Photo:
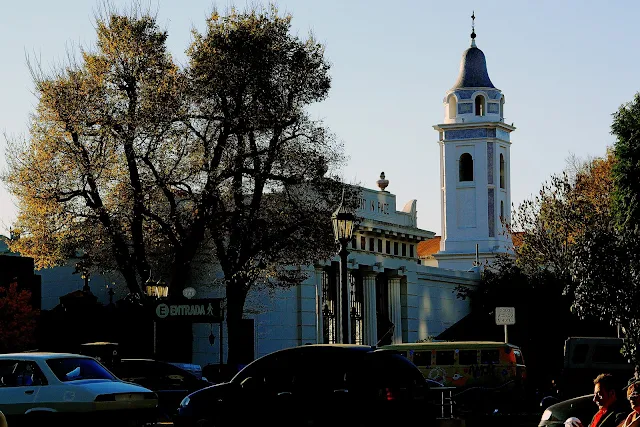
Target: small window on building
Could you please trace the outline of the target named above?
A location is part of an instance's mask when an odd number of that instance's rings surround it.
[[[482,95],[478,95],[475,99],[475,115],[478,116],[484,116],[485,114],[485,100],[483,96]]]
[[[375,250],[375,238],[371,237],[370,239],[369,237],[369,251],[374,252]]]
[[[378,252],[382,253],[383,251],[383,243],[382,239],[378,239]]]
[[[454,365],[454,350],[442,350],[440,351],[436,351],[436,365]]]
[[[386,240],[386,252],[387,254],[391,254],[391,242],[388,240]]]
[[[505,163],[503,154],[501,152],[500,157],[500,188],[504,189],[505,187]]]
[[[357,249],[357,240],[355,235],[354,235],[351,240],[351,245],[352,249]]]
[[[409,255],[412,259],[414,256],[414,245],[410,245],[409,248]]]
[[[360,248],[361,250],[365,250],[366,248],[366,238],[365,236],[361,236],[360,239]]]
[[[459,163],[459,181],[462,182],[469,181],[473,181],[473,159],[470,153],[464,153],[460,156]]]
[[[501,201],[500,204],[500,221],[503,222],[504,222],[504,201]]]
[[[398,255],[399,250],[399,246],[398,242],[394,242],[394,255]]]
[[[402,243],[402,256],[406,256],[407,250],[406,252],[407,248],[406,243]]]

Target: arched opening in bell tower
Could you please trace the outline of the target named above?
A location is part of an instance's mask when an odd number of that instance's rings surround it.
[[[453,119],[456,117],[457,113],[457,100],[455,95],[451,94],[448,99],[448,118]]]
[[[485,114],[485,100],[484,96],[478,94],[475,98],[475,115],[478,116],[484,116]]]
[[[500,188],[503,189],[505,188],[505,163],[504,156],[501,152],[500,157],[499,164],[500,170],[499,169],[500,176],[499,174],[500,180]]]
[[[469,181],[473,181],[473,159],[470,153],[464,153],[460,156],[459,163],[459,181],[462,182]]]

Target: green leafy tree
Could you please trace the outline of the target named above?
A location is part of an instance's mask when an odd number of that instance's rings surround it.
[[[636,363],[640,362],[638,352],[640,341],[640,308],[637,303],[640,297],[640,289],[638,285],[640,277],[640,241],[636,232],[611,226],[588,230],[575,246],[573,264],[572,268],[576,283],[573,308],[582,318],[595,317],[614,326],[620,326],[626,338],[623,353]]]
[[[613,176],[615,188],[613,196],[614,210],[617,226],[626,228],[630,230],[638,230],[640,223],[640,140],[640,93],[636,93],[632,101],[619,107],[618,111],[613,114],[612,133],[616,138],[614,149],[616,164],[613,170]]]

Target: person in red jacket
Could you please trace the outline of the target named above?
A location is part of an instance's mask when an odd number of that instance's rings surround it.
[[[594,401],[599,409],[592,419],[588,427],[617,427],[623,421],[628,410],[623,399],[618,399],[615,380],[611,374],[600,374],[594,380]]]
[[[600,374],[594,380],[594,396],[593,401],[598,406],[598,410],[587,427],[618,427],[624,420],[628,412],[628,408],[622,399],[618,399],[615,378],[610,374]],[[565,421],[565,426],[578,427],[583,427],[582,422],[578,419],[572,417]]]

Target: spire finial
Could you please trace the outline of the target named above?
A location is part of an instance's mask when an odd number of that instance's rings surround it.
[[[471,16],[472,20],[472,24],[471,43],[471,47],[476,47],[475,40],[476,35],[475,32],[475,13],[473,10]]]

